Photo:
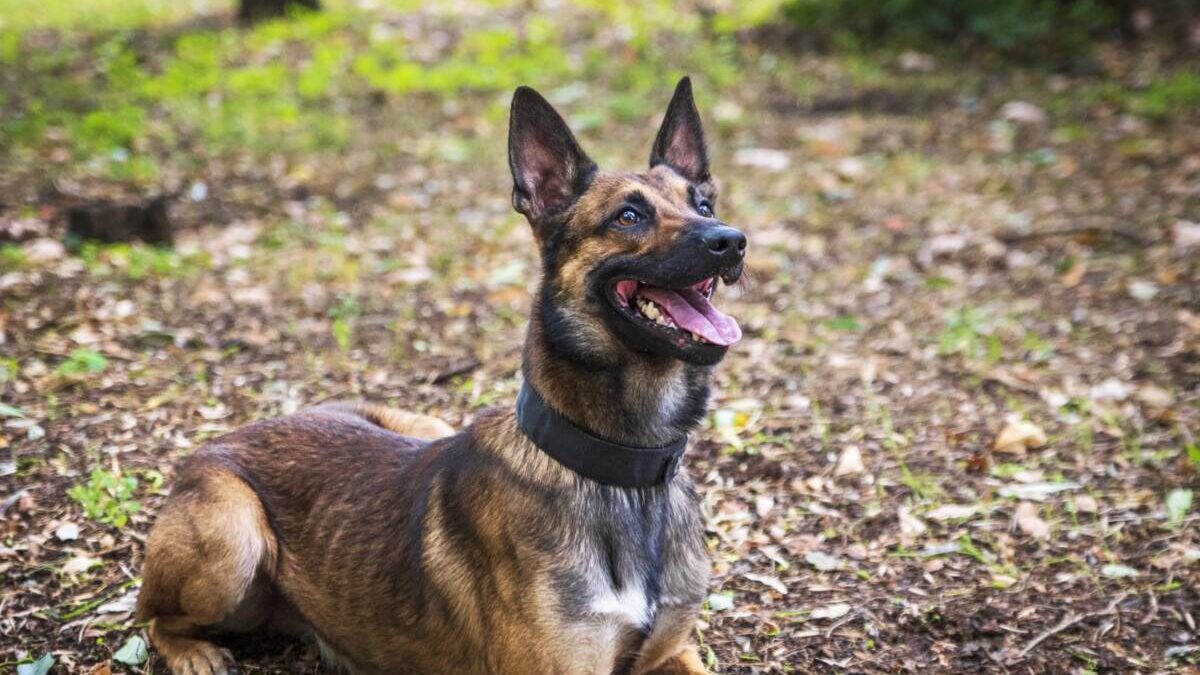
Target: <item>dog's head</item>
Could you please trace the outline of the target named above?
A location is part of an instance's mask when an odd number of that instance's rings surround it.
[[[676,359],[695,365],[714,365],[742,335],[736,320],[718,310],[712,302],[720,281],[731,285],[741,277],[746,239],[741,232],[725,224],[716,214],[716,189],[710,175],[704,136],[688,78],[678,84],[652,149],[648,170],[637,174],[602,171],[586,155],[562,118],[542,96],[525,86],[516,91],[512,104],[509,138],[509,161],[514,180],[513,206],[530,221],[543,256],[543,279],[537,310],[540,328],[553,347],[582,361],[600,364],[618,362],[631,353]]]

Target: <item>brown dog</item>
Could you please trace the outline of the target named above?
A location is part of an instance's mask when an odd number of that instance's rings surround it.
[[[705,413],[712,367],[741,335],[737,323],[709,301],[719,282],[734,283],[740,277],[746,237],[716,219],[704,137],[687,78],[677,88],[644,173],[611,173],[596,169],[552,106],[533,90],[520,87],[513,98],[509,142],[515,208],[530,220],[544,267],[525,344],[524,388],[515,407],[489,411],[455,436],[440,420],[366,405],[336,404],[252,425],[209,443],[180,465],[175,486],[149,538],[138,615],[150,621],[151,639],[175,675],[225,674],[230,655],[208,640],[219,632],[276,629],[314,638],[328,659],[357,674],[704,673],[705,669],[689,641],[710,573],[700,514],[691,479],[676,470],[688,434]]]

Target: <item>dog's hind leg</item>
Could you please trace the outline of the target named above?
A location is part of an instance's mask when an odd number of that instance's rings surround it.
[[[349,414],[360,417],[378,426],[398,434],[422,440],[431,441],[454,434],[454,429],[442,420],[431,416],[364,402],[337,402],[318,406],[312,410],[318,412]]]
[[[271,616],[273,591],[269,577],[276,555],[276,543],[257,495],[244,481],[220,467],[200,465],[183,474],[179,486],[163,508],[149,537],[137,613],[140,620],[150,620],[150,639],[174,675],[227,675],[231,655],[205,639],[207,631],[248,631],[262,626]]]
[[[686,646],[685,648],[659,665],[647,674],[649,675],[708,675],[709,672],[694,647]]]

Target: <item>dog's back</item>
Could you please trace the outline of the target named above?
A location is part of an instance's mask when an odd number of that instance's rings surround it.
[[[667,529],[695,532],[700,519],[691,490],[684,484],[658,487],[632,499],[618,489],[593,486],[580,491],[579,480],[512,433],[511,411],[490,413],[469,432],[430,442],[398,435],[346,409],[333,408],[254,424],[209,443],[180,465],[176,487],[150,539],[138,616],[154,620],[153,637],[168,658],[213,665],[211,673],[225,672],[200,638],[209,631],[251,631],[270,625],[317,638],[326,654],[358,673],[439,672],[553,672],[557,664],[616,663],[631,645],[645,643],[665,594],[694,603],[702,590],[706,567],[700,538],[673,542]],[[551,643],[537,637],[550,624],[562,639]],[[684,565],[688,573],[665,579],[668,557],[672,569]],[[481,662],[477,655],[490,652],[496,661]],[[170,635],[194,634],[192,641]]]
[[[544,262],[525,347],[520,415],[512,407],[481,414],[466,432],[425,443],[403,434],[442,435],[448,428],[432,419],[367,406],[338,404],[248,427],[209,444],[185,463],[148,543],[140,614],[175,675],[224,675],[227,655],[206,639],[211,630],[252,630],[270,623],[315,637],[327,653],[356,673],[625,674],[706,672],[689,640],[707,584],[709,566],[697,498],[686,471],[676,471],[690,430],[703,418],[712,368],[742,335],[737,322],[713,304],[719,282],[735,283],[741,276],[747,238],[715,216],[716,192],[688,79],[677,86],[644,173],[603,172],[586,156],[563,119],[531,88],[514,93],[509,136],[514,206],[530,220]]]

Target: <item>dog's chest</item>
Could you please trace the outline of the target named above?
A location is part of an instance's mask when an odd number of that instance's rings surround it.
[[[709,564],[700,534],[699,514],[690,498],[651,510],[644,504],[609,504],[609,509],[596,509],[586,536],[577,540],[573,559],[579,562],[557,580],[559,606],[573,630],[569,631],[574,653],[596,667],[583,672],[624,672],[630,668],[637,653],[644,651],[650,643],[678,630],[673,626],[663,627],[663,617],[673,624],[682,613],[694,615],[706,590]]]
[[[614,588],[609,584],[598,584],[590,592],[591,600],[588,607],[589,614],[604,618],[613,622],[633,627],[644,627],[649,625],[655,614],[660,600],[648,594],[641,582],[629,584],[620,589]]]

